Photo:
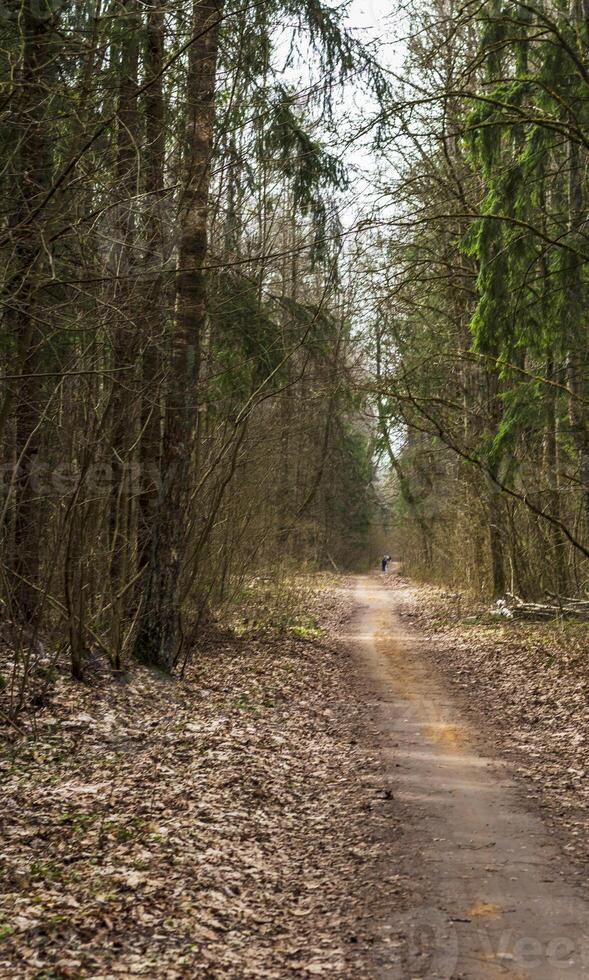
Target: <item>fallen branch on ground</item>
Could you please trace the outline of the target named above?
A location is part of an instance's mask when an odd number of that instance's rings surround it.
[[[505,599],[497,601],[495,614],[511,619],[534,621],[562,618],[574,618],[584,620],[589,620],[589,599],[576,599],[549,594],[557,601],[553,603],[526,602],[516,595],[508,593]]]

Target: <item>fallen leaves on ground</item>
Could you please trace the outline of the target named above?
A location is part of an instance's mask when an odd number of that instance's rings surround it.
[[[0,904],[0,976],[8,978],[155,978],[206,977],[367,976],[367,936],[361,932],[362,894],[382,855],[368,825],[371,819],[363,773],[371,764],[357,738],[362,709],[349,678],[349,653],[318,638],[249,634],[240,638],[210,630],[183,680],[173,680],[136,666],[124,682],[101,678],[92,686],[76,685],[61,673],[46,704],[35,716],[35,737],[14,732],[2,763],[2,893]],[[316,599],[317,608],[335,622],[344,612],[340,598],[329,604],[325,592]]]

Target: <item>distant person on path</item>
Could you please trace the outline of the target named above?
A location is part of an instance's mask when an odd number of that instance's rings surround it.
[[[391,555],[384,555],[381,560],[381,568],[384,574],[387,570],[388,564],[390,560]]]

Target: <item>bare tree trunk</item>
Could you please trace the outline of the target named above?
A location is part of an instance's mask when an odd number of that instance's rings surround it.
[[[14,539],[8,558],[16,615],[28,622],[34,619],[39,600],[38,582],[42,507],[36,487],[35,473],[40,457],[44,399],[43,383],[39,376],[42,363],[45,331],[45,317],[39,301],[40,282],[45,264],[43,237],[43,212],[35,214],[50,180],[51,162],[45,125],[44,112],[49,93],[51,18],[42,5],[32,0],[25,0],[23,11],[23,30],[24,40],[19,114],[22,118],[22,136],[16,185],[17,205],[14,221],[15,260],[16,274],[12,291],[10,321],[18,353],[17,362],[22,379],[14,389],[15,429],[15,457],[19,472],[15,484]]]
[[[170,382],[167,393],[163,454],[163,481],[156,519],[145,598],[141,614],[135,651],[140,660],[171,670],[179,655],[182,642],[181,579],[189,529],[186,507],[198,406],[197,398],[200,360],[200,341],[205,329],[207,306],[205,262],[207,254],[210,171],[214,120],[214,102],[219,30],[223,6],[222,0],[195,0],[193,8],[193,41],[189,53],[186,99],[186,125],[183,164],[183,186],[179,217],[180,235],[177,264],[175,320],[171,346]]]
[[[505,506],[501,491],[495,480],[499,472],[499,461],[494,461],[485,480],[487,489],[487,507],[489,522],[489,543],[492,579],[493,596],[503,596],[506,590],[505,551],[507,538],[505,524]],[[486,376],[490,411],[493,421],[493,431],[497,431],[502,415],[502,408],[499,397],[499,383],[496,374],[492,372],[486,372]]]
[[[569,339],[566,360],[566,378],[569,391],[569,423],[578,461],[578,471],[586,529],[589,525],[589,428],[583,403],[587,393],[587,328],[582,289],[582,260],[574,254],[568,257],[565,287],[567,321],[563,332]],[[579,146],[575,139],[570,139],[568,146],[568,229],[571,245],[575,245],[574,239],[584,227],[586,217]],[[580,27],[582,15],[576,0],[572,0],[570,10],[571,21]],[[571,125],[576,125],[576,116],[571,112]]]
[[[114,298],[117,313],[113,341],[113,362],[116,367],[127,367],[120,378],[114,375],[111,405],[112,415],[112,461],[114,478],[111,502],[111,572],[113,603],[111,616],[113,649],[116,667],[120,668],[126,605],[129,598],[123,588],[131,574],[134,547],[132,517],[134,486],[132,462],[138,434],[138,392],[135,373],[135,364],[139,347],[132,300],[134,288],[132,276],[136,264],[133,251],[136,236],[134,199],[137,193],[139,138],[137,97],[140,18],[137,0],[123,0],[120,16],[122,20],[122,37],[120,53],[121,73],[119,88],[116,169],[118,205],[116,209],[113,250],[115,279]]]
[[[506,590],[504,544],[504,525],[503,502],[500,491],[490,478],[487,482],[488,488],[487,506],[489,518],[489,545],[490,551],[493,595],[499,597],[504,595]]]
[[[159,483],[161,476],[161,422],[160,387],[162,378],[163,350],[166,333],[166,283],[163,276],[164,250],[163,216],[165,149],[165,107],[162,81],[164,60],[164,22],[165,4],[158,0],[153,0],[148,12],[146,56],[146,80],[149,84],[145,96],[144,105],[146,125],[145,170],[145,187],[147,200],[146,237],[146,263],[148,279],[144,342],[142,361],[142,404],[140,458],[141,487],[139,501],[139,563],[143,568],[148,564]]]
[[[555,368],[553,356],[551,354],[547,359],[545,371],[548,382],[546,396],[546,420],[544,434],[542,467],[547,490],[548,510],[559,521],[561,513],[558,455],[558,426],[556,389],[552,383],[555,379]],[[558,594],[566,592],[567,584],[567,573],[565,561],[565,542],[558,526],[550,524],[549,531],[552,552],[553,586]]]

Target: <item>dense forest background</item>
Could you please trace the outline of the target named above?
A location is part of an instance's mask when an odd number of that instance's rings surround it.
[[[299,567],[362,568],[389,547],[413,575],[494,595],[584,594],[587,583],[589,480],[587,353],[589,16],[582,3],[416,3],[391,17],[390,32],[403,35],[392,59],[351,27],[345,7],[314,0],[241,4],[211,0],[82,0],[74,4],[24,0],[2,6],[1,236],[2,310],[0,431],[2,472],[0,581],[3,613],[18,649],[31,650],[50,632],[80,678],[96,649],[119,671],[129,657],[170,670],[184,661],[203,620],[239,592],[245,577]]]
[[[3,303],[1,436],[3,473],[1,582],[4,615],[23,629],[27,645],[51,628],[70,651],[73,673],[81,677],[89,650],[98,646],[119,670],[128,656],[169,669],[184,657],[204,614],[231,598],[248,574],[308,563],[338,567],[364,561],[373,506],[371,440],[353,382],[350,293],[341,275],[342,242],[334,196],[347,184],[343,163],[322,144],[316,129],[330,130],[334,100],[349,75],[360,72],[375,92],[384,83],[369,54],[344,31],[339,14],[322,4],[131,1],[57,5],[41,0],[3,7],[2,244]],[[305,90],[289,84],[304,51],[307,61]]]
[[[396,131],[387,142],[367,272],[373,299],[371,354],[375,372],[382,455],[394,473],[399,551],[413,574],[490,595],[514,592],[525,597],[584,594],[587,587],[589,484],[587,265],[589,22],[588,5],[577,2],[492,2],[479,5],[447,3],[414,4],[410,13],[406,58],[387,117],[395,117]]]

